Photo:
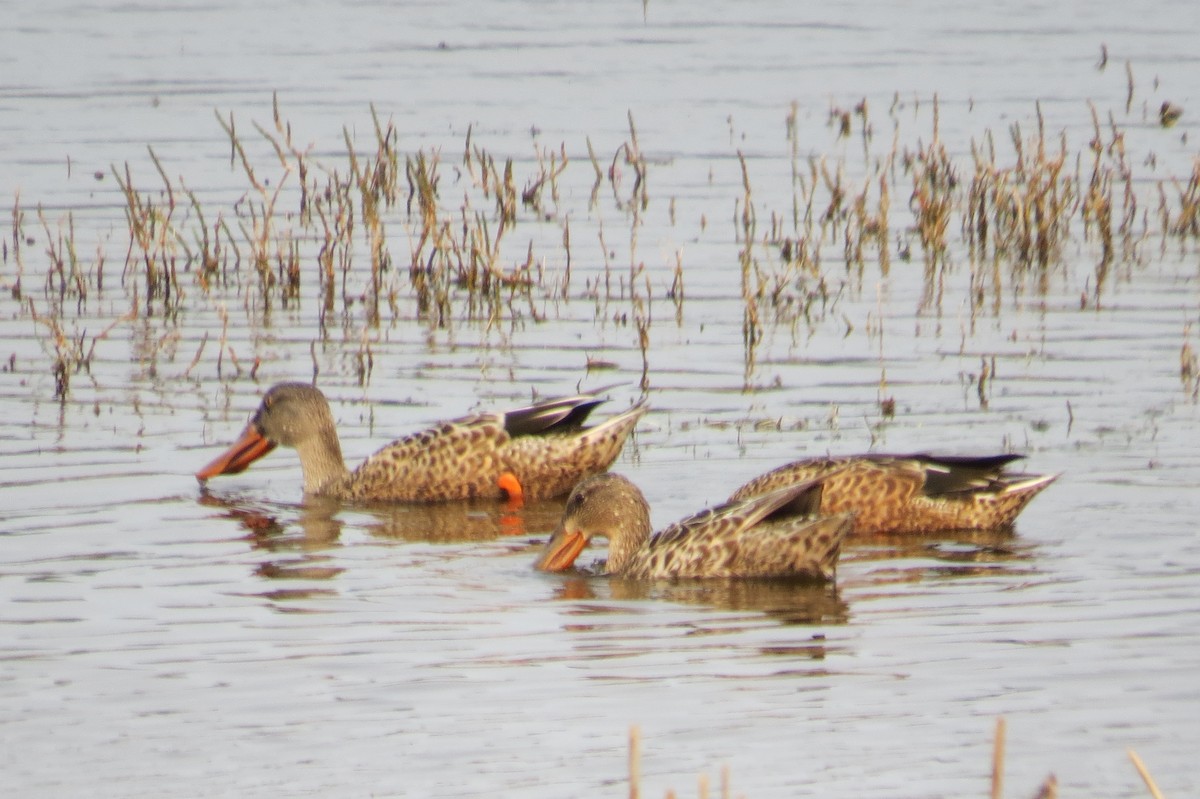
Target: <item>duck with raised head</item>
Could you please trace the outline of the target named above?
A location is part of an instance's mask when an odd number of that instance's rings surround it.
[[[303,383],[281,383],[268,390],[237,442],[195,475],[202,483],[215,476],[240,472],[279,445],[295,448],[299,455],[306,494],[360,501],[407,502],[437,502],[475,498],[544,499],[566,494],[580,479],[606,470],[618,456],[630,432],[648,409],[644,402],[589,428],[583,425],[590,412],[605,400],[589,395],[553,399],[509,411],[479,413],[443,423],[392,442],[351,472],[345,465],[330,406],[319,388]]]
[[[595,475],[579,483],[569,495],[561,522],[546,545],[535,566],[543,571],[561,571],[570,568],[592,537],[608,538],[608,556],[603,573],[634,578],[797,578],[833,580],[842,540],[852,525],[852,514],[813,516],[820,503],[821,480],[811,480],[784,487],[741,501],[735,501],[702,511],[653,534],[648,504],[640,490],[628,479],[612,472]]]
[[[988,530],[1009,526],[1031,500],[1060,476],[1056,474],[1042,475],[1011,473],[1006,468],[1023,455],[1009,454],[978,457],[947,457],[922,454],[901,456],[869,455],[811,458],[790,463],[751,480],[731,494],[731,500],[744,499],[804,480],[820,479],[824,486],[820,507],[821,514],[855,513],[852,534],[913,534],[955,530]]]

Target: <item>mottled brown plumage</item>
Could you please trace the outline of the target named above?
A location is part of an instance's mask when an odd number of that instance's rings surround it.
[[[396,440],[373,455],[353,472],[346,469],[329,404],[318,388],[302,383],[283,383],[269,390],[237,443],[196,475],[202,481],[219,474],[238,473],[279,444],[297,449],[303,472],[305,493],[363,501],[426,502],[505,497],[500,480],[505,474],[513,477],[528,500],[564,495],[581,479],[604,470],[616,459],[633,427],[648,408],[642,403],[591,428],[582,426],[590,411],[604,400],[585,395],[546,401],[513,411],[477,413]]]
[[[851,527],[851,513],[817,517],[812,515],[820,501],[821,481],[802,482],[741,501],[731,502],[704,511],[673,524],[652,536],[648,503],[635,485],[623,476],[607,472],[584,480],[570,494],[562,520],[537,563],[537,568],[555,572],[569,568],[592,536],[607,537],[609,551],[604,573],[636,578],[752,578],[797,577],[826,580],[834,578],[842,540]]]
[[[821,478],[824,486],[820,508],[822,515],[854,511],[853,534],[922,533],[960,529],[991,529],[1010,525],[1031,499],[1059,476],[1006,473],[1007,465],[1022,456],[1006,455],[983,457],[938,457],[920,454],[905,456],[869,455],[807,459],[788,464],[752,480],[735,491],[730,499],[743,499],[799,481]]]

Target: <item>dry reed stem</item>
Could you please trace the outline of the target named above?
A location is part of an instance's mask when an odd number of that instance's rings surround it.
[[[749,390],[756,365],[758,346],[762,338],[761,321],[758,302],[761,289],[760,281],[755,280],[756,272],[753,248],[756,235],[756,219],[748,170],[743,152],[737,151],[741,170],[744,194],[739,204],[735,204],[735,218],[740,241],[739,261],[741,269],[741,291],[743,303],[743,338],[744,360],[743,390]]]
[[[173,192],[162,168],[152,150],[148,148],[159,172],[165,179],[169,201],[165,209],[156,205],[147,197],[142,197],[134,188],[129,164],[125,164],[124,176],[113,166],[112,172],[125,199],[125,212],[131,235],[122,276],[124,282],[135,262],[139,262],[144,269],[147,313],[152,313],[154,300],[161,299],[165,310],[177,308],[182,299],[177,288],[173,243],[179,238],[173,229],[171,221],[175,206]],[[135,247],[139,252],[135,257]]]
[[[631,110],[627,114],[630,136],[629,140],[618,147],[609,165],[608,176],[613,192],[614,199],[618,209],[629,210],[632,214],[636,224],[640,224],[641,213],[647,209],[649,202],[647,190],[647,162],[639,146],[636,128]],[[634,182],[627,199],[620,195],[621,173],[618,164],[619,160],[634,170]]]
[[[629,782],[629,799],[639,799],[640,793],[640,742],[641,736],[639,727],[635,725],[630,728],[629,735],[629,751],[628,760]]]
[[[595,210],[599,192],[604,180],[604,173],[601,168],[593,147],[590,137],[585,137],[589,159],[595,174],[594,182],[589,197],[588,210],[591,211]]]
[[[1143,762],[1134,750],[1130,748],[1128,755],[1133,763],[1139,775],[1147,787],[1153,799],[1165,799]]]
[[[188,379],[191,373],[200,361],[205,347],[208,340],[208,331],[205,331],[196,352],[188,366],[181,375],[181,378]]]
[[[739,249],[747,387],[756,366],[757,347],[768,324],[815,325],[845,291],[858,292],[873,255],[884,277],[890,272],[891,230],[906,231],[911,220],[926,256],[926,291],[921,306],[941,309],[949,264],[951,221],[957,219],[971,255],[970,332],[989,295],[993,314],[999,314],[1004,283],[1043,292],[1078,226],[1096,250],[1094,301],[1084,295],[1083,306],[1095,304],[1121,265],[1135,264],[1149,225],[1123,133],[1111,113],[1104,126],[1092,107],[1093,135],[1086,149],[1074,154],[1074,175],[1065,134],[1048,137],[1039,105],[1036,135],[1024,137],[1018,124],[1009,129],[1015,160],[999,164],[990,132],[970,149],[975,172],[966,192],[940,135],[938,98],[932,98],[932,140],[901,157],[897,98],[889,112],[896,125],[890,152],[871,153],[874,136],[867,101],[829,114],[838,136],[860,133],[865,161],[848,165],[845,158],[800,157],[798,109],[794,104],[787,117],[791,176],[791,207],[783,213],[765,212],[753,203],[746,156],[738,152],[744,186],[733,219]],[[113,172],[123,197],[130,236],[123,275],[136,299],[144,278],[147,312],[180,313],[186,300],[177,280],[178,265],[198,264],[196,281],[205,293],[243,290],[241,242],[245,242],[263,312],[301,301],[304,265],[316,250],[321,338],[340,292],[344,316],[357,304],[370,325],[378,325],[385,300],[395,316],[404,290],[391,278],[388,230],[402,175],[395,128],[372,109],[375,153],[359,155],[347,129],[343,133],[349,169],[325,171],[325,185],[314,179],[309,148],[299,148],[273,96],[273,131],[252,125],[269,145],[280,173],[266,176],[240,138],[233,115],[215,114],[230,143],[230,166],[239,166],[251,190],[232,207],[240,235],[232,233],[226,214],[206,208],[181,178],[173,180],[152,147],[146,151],[163,185],[155,194],[136,190],[130,165]],[[569,299],[574,262],[569,214],[559,207],[559,184],[570,173],[566,147],[536,147],[534,173],[519,179],[512,158],[497,163],[468,129],[463,154],[464,194],[457,210],[444,210],[438,151],[405,155],[406,207],[412,242],[408,289],[426,323],[444,329],[461,318],[489,329],[504,319],[543,319],[545,302]],[[628,139],[615,150],[607,174],[618,207],[630,216],[628,288],[643,361],[643,384],[648,380],[649,327],[655,301],[670,300],[681,325],[683,308],[682,256],[677,253],[670,288],[657,298],[650,293],[655,271],[638,258],[640,230],[648,204],[647,161],[631,112]],[[67,298],[74,298],[77,315],[103,283],[103,251],[89,269],[76,251],[74,214],[68,213],[56,228],[38,209],[47,244],[46,293],[59,315]],[[1188,176],[1156,181],[1159,236],[1177,238],[1181,250],[1200,241],[1200,158]],[[566,268],[554,273],[529,242],[511,243],[520,211],[560,223]],[[17,273],[9,290],[20,299],[26,245],[18,196],[12,210],[11,250]],[[901,167],[913,179],[908,219],[893,219],[892,196]],[[831,280],[821,272],[822,253],[836,247],[857,282]],[[626,279],[613,280],[602,220],[597,223],[604,262],[604,302],[624,293]],[[588,297],[597,299],[597,318],[607,317],[598,276],[587,280]],[[595,177],[590,208],[605,174],[588,139],[588,155]],[[985,362],[977,386],[983,407],[995,367]],[[44,327],[50,351],[71,337]],[[1190,345],[1181,350],[1181,375],[1187,385]],[[899,232],[896,244],[906,258],[907,234]],[[229,346],[218,346],[218,375]],[[354,269],[364,252],[370,269]],[[298,186],[285,186],[293,171],[299,175]],[[761,258],[758,247],[784,257]],[[283,207],[298,197],[299,213]]]
[[[1190,395],[1193,402],[1200,400],[1200,363],[1190,341],[1191,331],[1191,323],[1184,326],[1182,345],[1180,351],[1180,377],[1185,393]]]
[[[995,728],[992,763],[991,786],[991,799],[1002,799],[1006,725],[1005,719],[1001,716],[997,718]]]
[[[1126,115],[1130,114],[1134,97],[1134,79],[1131,61],[1125,61],[1127,84],[1127,90],[1125,111]]]
[[[1006,721],[1002,715],[996,718],[992,755],[992,762],[989,799],[1003,799],[1003,778],[1006,756]],[[640,799],[641,793],[640,779],[641,773],[641,735],[639,726],[634,725],[629,728],[628,769],[629,799]],[[1145,765],[1134,749],[1128,749],[1127,754],[1153,799],[1166,799]],[[1039,786],[1033,799],[1058,799],[1058,783],[1055,774],[1049,774]],[[720,796],[724,799],[729,799],[731,792],[731,780],[729,766],[722,766],[720,781]],[[710,788],[708,775],[702,772],[698,777],[698,796],[702,799],[708,798]],[[674,790],[668,790],[665,796],[675,796]]]

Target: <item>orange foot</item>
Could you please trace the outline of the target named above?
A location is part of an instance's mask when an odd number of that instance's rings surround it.
[[[518,478],[512,472],[505,472],[498,479],[498,486],[505,495],[507,500],[506,507],[510,510],[515,510],[521,508],[524,503],[524,493],[523,488]]]

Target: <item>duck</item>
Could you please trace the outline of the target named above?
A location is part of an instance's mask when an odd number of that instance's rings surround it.
[[[988,530],[1009,527],[1031,500],[1061,476],[1011,473],[1007,467],[1025,456],[1014,454],[980,456],[956,456],[869,454],[837,457],[819,457],[794,461],[751,480],[732,493],[730,500],[744,499],[804,480],[822,479],[820,514],[855,513],[851,535],[920,534],[959,530]]]
[[[583,479],[569,494],[561,520],[534,565],[541,571],[557,572],[569,569],[592,537],[608,538],[608,556],[602,571],[607,575],[638,579],[717,578],[801,578],[820,581],[834,580],[842,541],[852,525],[852,513],[813,516],[820,503],[822,481],[817,479],[799,482],[741,500],[728,502],[699,512],[652,534],[649,506],[643,494],[630,479],[611,471]]]
[[[483,412],[444,422],[393,441],[352,471],[346,467],[329,403],[321,391],[310,383],[288,382],[270,387],[237,441],[195,475],[202,484],[219,475],[237,474],[281,444],[298,450],[305,494],[365,502],[431,503],[471,499],[506,499],[513,503],[557,497],[567,493],[579,480],[607,469],[619,455],[629,435],[648,408],[644,400],[592,427],[583,426],[591,411],[605,400],[589,394],[550,399],[512,410]]]

